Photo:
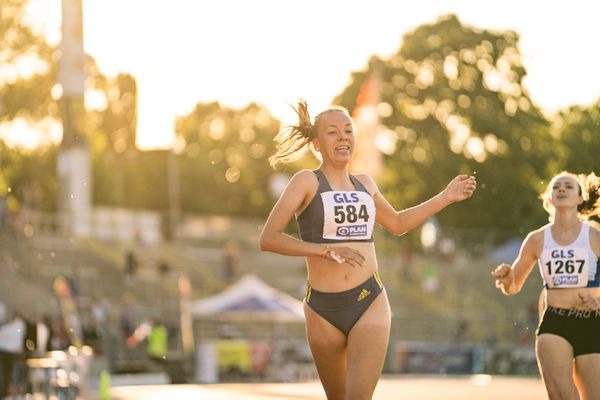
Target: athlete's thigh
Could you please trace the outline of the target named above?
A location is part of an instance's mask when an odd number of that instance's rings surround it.
[[[347,393],[347,399],[370,399],[374,391],[381,374],[387,352],[391,322],[391,313],[389,303],[384,290],[373,302],[350,331],[347,349],[348,354]]]
[[[319,377],[329,400],[345,398],[346,368],[346,336],[304,303],[304,311],[306,319],[306,326],[307,338]]]
[[[547,390],[549,394],[560,394],[559,398],[575,398],[577,391],[573,379],[573,351],[572,347],[567,340],[562,337],[557,335],[544,333],[538,336],[536,340],[536,353],[540,370]]]
[[[592,354],[588,354],[575,357],[575,374],[574,374],[578,389],[582,395],[582,400],[591,400],[600,399],[600,353],[596,353]]]

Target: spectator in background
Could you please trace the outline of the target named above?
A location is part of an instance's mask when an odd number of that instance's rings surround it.
[[[108,336],[109,316],[109,305],[105,299],[97,297],[95,297],[91,308],[92,324],[91,328],[92,330],[92,336],[94,340],[92,346],[96,352],[101,352],[104,339]]]
[[[138,253],[139,249],[140,241],[140,237],[139,232],[136,231],[133,235],[131,239],[127,241],[125,248],[125,269],[127,276],[131,277],[135,275],[139,267],[140,262]]]
[[[7,195],[4,195],[0,196],[0,232],[4,232],[7,226],[8,216],[9,211],[8,206],[8,197]]]
[[[37,342],[36,351],[38,355],[42,356],[47,352],[51,350],[51,344],[53,335],[52,328],[52,323],[51,318],[49,314],[45,314],[37,323]]]
[[[406,240],[400,247],[399,266],[399,274],[398,278],[402,281],[409,284],[413,282],[413,262],[414,254],[412,245],[410,240]]]
[[[0,326],[0,399],[16,393],[17,385],[18,375],[15,375],[15,367],[19,359],[22,355],[24,351],[24,346],[26,330],[26,323],[20,314],[16,313],[12,320]]]
[[[422,288],[425,292],[434,294],[437,293],[440,288],[440,280],[438,274],[438,266],[433,262],[431,262],[423,268],[422,273],[422,280],[421,284]]]
[[[164,367],[167,355],[168,347],[168,331],[165,325],[157,321],[153,321],[147,338],[148,342],[147,350],[149,358],[163,367]]]
[[[224,250],[224,259],[223,274],[223,278],[226,283],[231,283],[237,272],[238,265],[239,261],[239,248],[236,242],[232,241],[228,241],[225,245]]]
[[[171,267],[169,263],[165,260],[164,259],[160,259],[157,267],[158,273],[161,278],[165,278],[169,275],[171,271]]]
[[[129,337],[134,334],[136,328],[137,322],[137,317],[135,314],[135,300],[133,295],[129,292],[125,292],[122,297],[122,302],[120,312],[120,325],[121,335],[122,339],[126,342]]]

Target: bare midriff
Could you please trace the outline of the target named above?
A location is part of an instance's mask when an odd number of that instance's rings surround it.
[[[600,297],[600,288],[563,288],[561,289],[551,289],[547,290],[547,304],[554,307],[566,309],[580,309],[581,299],[580,301],[579,295],[585,296]]]
[[[319,257],[306,257],[308,273],[308,281],[313,289],[324,292],[339,292],[353,288],[361,284],[373,275],[378,268],[375,249],[374,242],[344,242],[330,244],[331,248],[335,251],[335,247],[348,247],[359,251],[366,259],[363,265],[359,267],[347,263],[339,264],[334,261]]]

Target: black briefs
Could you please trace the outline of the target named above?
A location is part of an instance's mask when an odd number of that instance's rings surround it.
[[[565,309],[548,306],[544,314],[537,331],[538,336],[545,333],[557,335],[562,337],[570,343],[573,348],[574,357],[585,354],[600,353],[600,310],[588,311],[584,311],[572,309]]]
[[[326,320],[345,334],[348,335],[351,329],[364,313],[375,299],[383,290],[383,285],[377,271],[370,278],[355,288],[340,292],[322,292],[315,290],[307,283],[306,294],[305,300],[309,307]]]

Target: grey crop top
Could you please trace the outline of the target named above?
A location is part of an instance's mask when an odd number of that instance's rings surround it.
[[[375,221],[375,205],[372,197],[361,182],[354,175],[349,175],[351,181],[356,189],[355,191],[334,191],[330,186],[323,172],[319,170],[314,170],[319,183],[317,192],[309,204],[297,218],[301,238],[305,241],[316,243],[363,242],[374,242],[373,229]]]

